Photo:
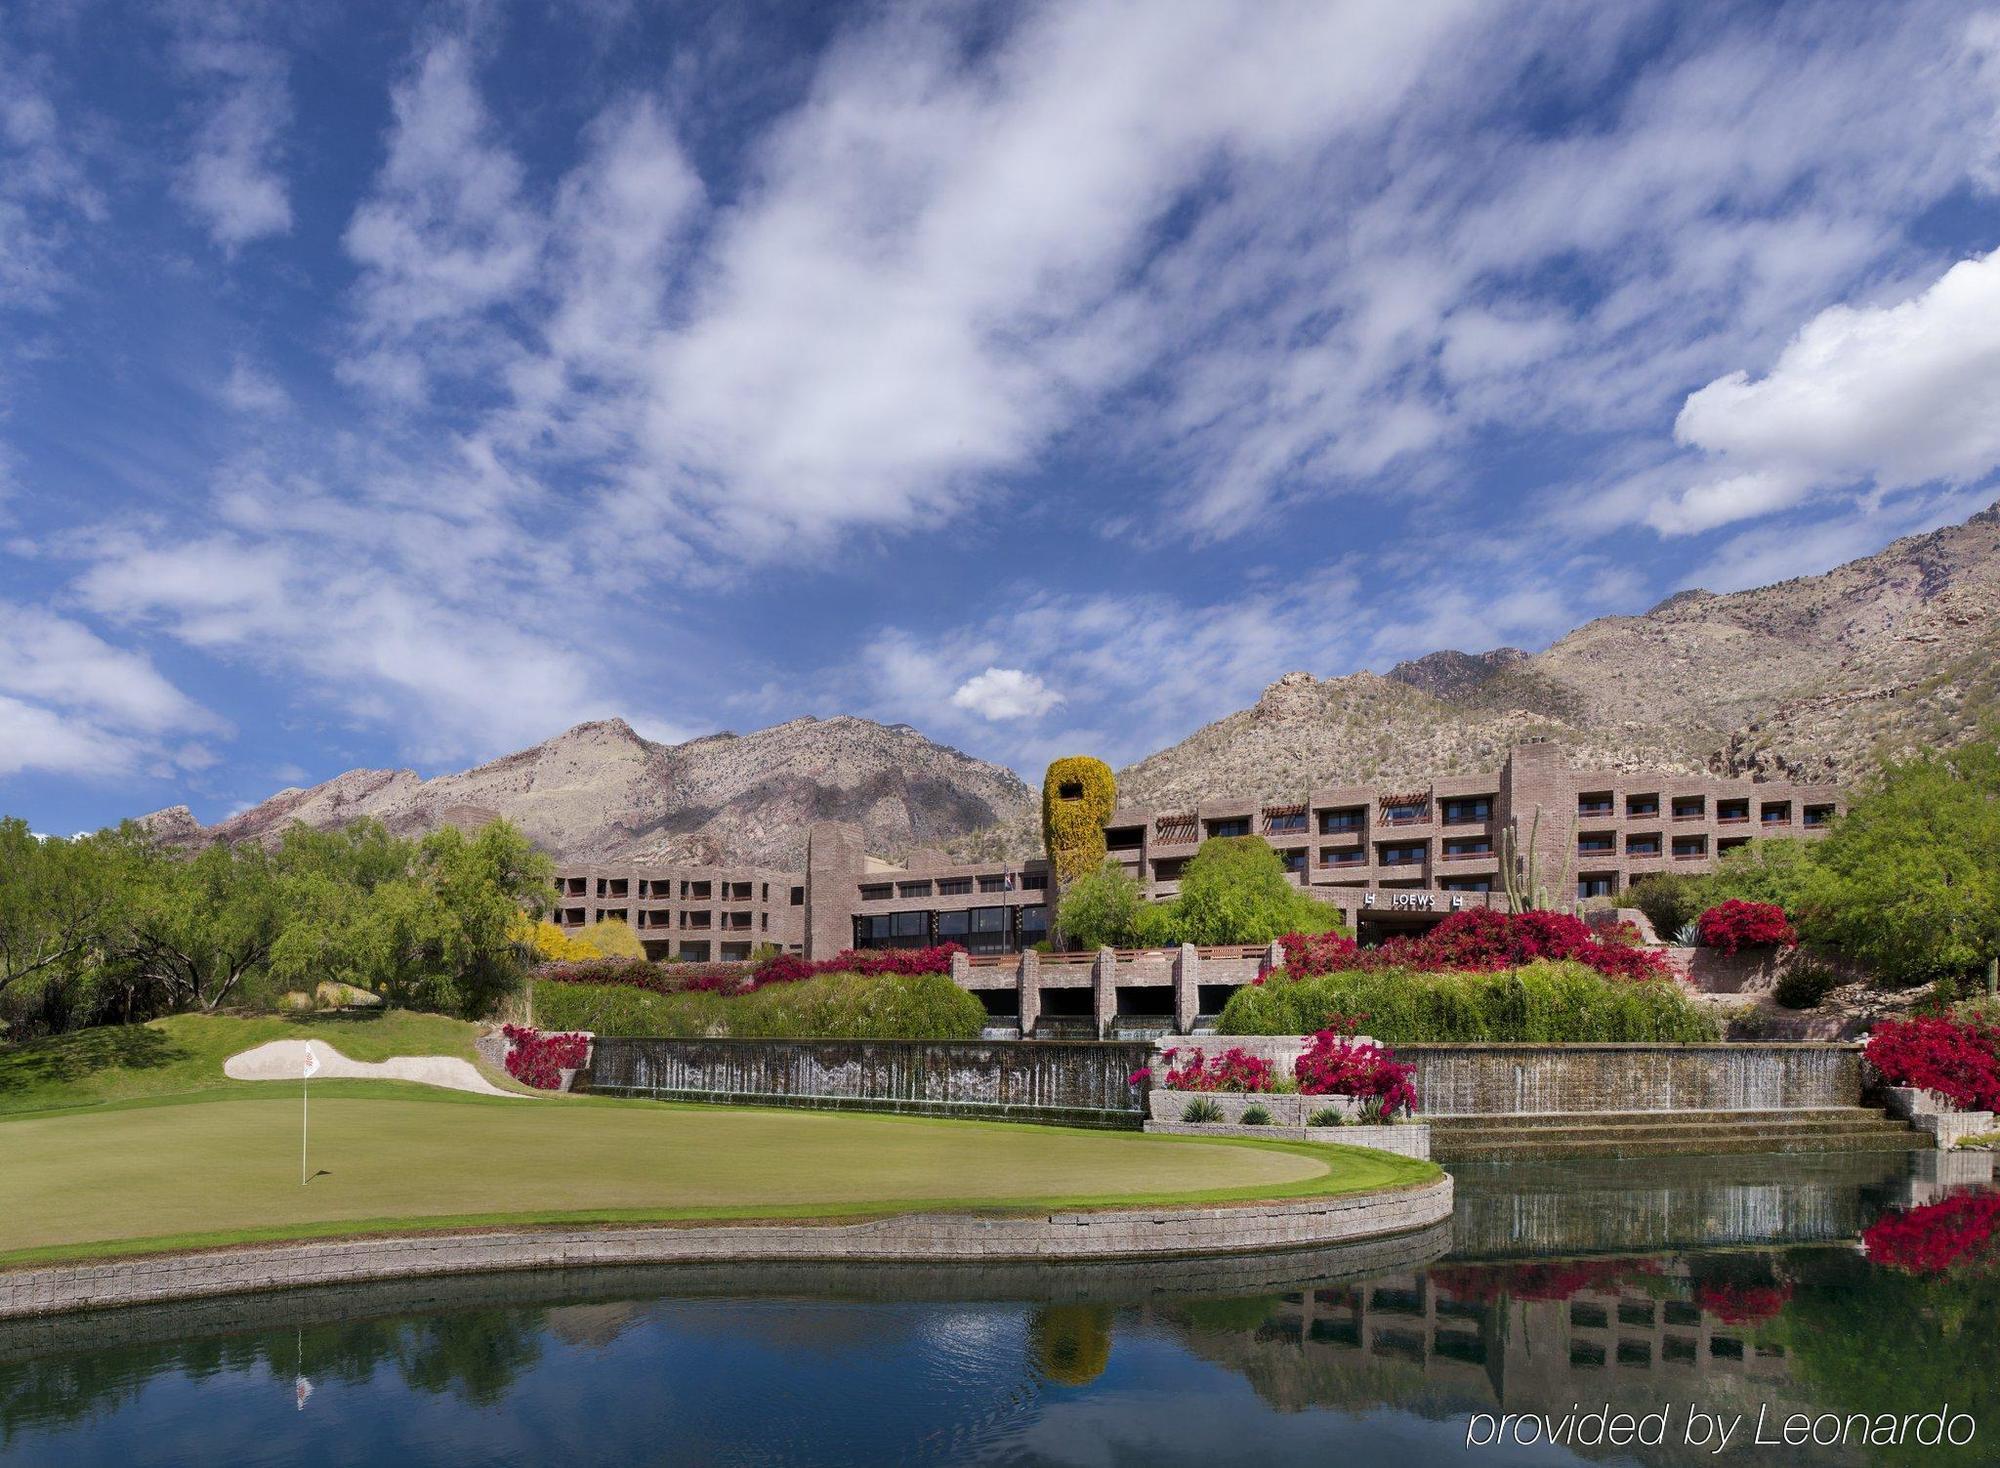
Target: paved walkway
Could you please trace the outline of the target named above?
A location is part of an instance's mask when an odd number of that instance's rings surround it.
[[[394,1079],[487,1095],[518,1097],[519,1093],[503,1090],[489,1083],[469,1060],[438,1056],[398,1056],[383,1062],[359,1062],[346,1057],[325,1042],[317,1040],[275,1040],[238,1054],[225,1061],[225,1075],[238,1080],[300,1080],[309,1048],[321,1062],[317,1077],[334,1079],[355,1078]]]

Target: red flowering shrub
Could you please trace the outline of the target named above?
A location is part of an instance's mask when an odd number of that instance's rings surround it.
[[[1356,1043],[1348,1036],[1329,1029],[1315,1033],[1307,1050],[1294,1065],[1301,1094],[1350,1096],[1363,1099],[1379,1099],[1385,1117],[1416,1109],[1419,1099],[1413,1080],[1415,1067],[1395,1061],[1391,1050],[1372,1042]]]
[[[1640,931],[1636,924],[1628,920],[1620,919],[1597,930],[1597,935],[1600,942],[1607,945],[1619,947],[1637,947],[1642,941]]]
[[[1733,955],[1746,946],[1797,946],[1798,934],[1777,904],[1731,899],[1703,912],[1697,921],[1699,942],[1726,955]]]
[[[950,973],[953,956],[966,950],[955,942],[917,949],[879,950],[844,950],[829,959],[810,961],[796,955],[780,954],[767,959],[754,970],[754,986],[773,983],[793,982],[823,974],[850,973],[868,976],[946,974]]]
[[[1406,968],[1422,972],[1494,972],[1542,960],[1578,962],[1609,978],[1636,980],[1675,977],[1673,968],[1661,952],[1601,938],[1586,923],[1570,915],[1541,909],[1513,915],[1492,909],[1472,908],[1451,914],[1422,936],[1392,939],[1376,949],[1359,950],[1352,940],[1335,935],[1313,936],[1290,934],[1280,939],[1286,971],[1293,979],[1340,971]]]
[[[1268,1092],[1272,1087],[1273,1069],[1270,1061],[1237,1046],[1217,1054],[1208,1054],[1199,1049],[1166,1049],[1161,1058],[1167,1063],[1166,1084],[1168,1089],[1209,1092]],[[1174,1063],[1183,1052],[1191,1058],[1179,1064]]]
[[[578,1033],[542,1033],[533,1028],[505,1025],[502,1033],[509,1043],[504,1065],[509,1075],[531,1087],[548,1090],[560,1089],[560,1071],[582,1069],[588,1057],[590,1036]]]
[[[1878,1023],[1867,1040],[1865,1057],[1890,1084],[1933,1091],[1963,1110],[2000,1110],[2000,1031],[1986,1025],[1936,1016]]]
[[[1490,1304],[1505,1296],[1520,1300],[1560,1301],[1586,1291],[1614,1293],[1629,1275],[1658,1274],[1655,1261],[1608,1259],[1588,1261],[1561,1261],[1499,1265],[1466,1265],[1433,1267],[1428,1274],[1437,1290],[1461,1302]]]
[[[781,953],[773,956],[758,965],[754,972],[754,983],[760,986],[768,984],[794,982],[813,977],[818,971],[813,963],[798,955]]]
[[[1792,1297],[1792,1288],[1788,1283],[1766,1284],[1741,1284],[1722,1282],[1696,1282],[1693,1291],[1693,1303],[1702,1310],[1715,1316],[1725,1324],[1742,1325],[1772,1319],[1779,1315]]]
[[[1289,933],[1278,939],[1284,956],[1284,970],[1294,978],[1314,976],[1353,968],[1358,946],[1354,939],[1337,933],[1313,935]]]
[[[665,995],[691,991],[734,993],[749,987],[753,971],[748,963],[657,963],[638,958],[604,960],[551,962],[537,966],[533,975],[540,982],[572,984],[609,984],[630,986]]]
[[[2000,1226],[2000,1193],[1984,1192],[1955,1195],[1939,1202],[1904,1210],[1890,1210],[1868,1227],[1862,1235],[1863,1250],[1873,1264],[1914,1274],[1939,1274],[1984,1255],[1989,1264],[1996,1228]]]

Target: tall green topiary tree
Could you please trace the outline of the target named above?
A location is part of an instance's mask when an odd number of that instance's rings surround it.
[[[1043,829],[1046,852],[1060,887],[1100,868],[1107,856],[1103,827],[1116,805],[1116,781],[1110,768],[1102,761],[1090,756],[1072,756],[1056,760],[1046,768],[1043,790]]]

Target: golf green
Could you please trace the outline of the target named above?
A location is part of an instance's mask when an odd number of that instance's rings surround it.
[[[866,1114],[679,1106],[426,1098],[405,1087],[331,1084],[312,1101],[309,1184],[301,1186],[300,1107],[297,1092],[77,1111],[0,1121],[7,1199],[0,1216],[0,1263],[276,1238],[496,1223],[752,1217],[846,1217],[937,1208],[1015,1210],[1043,1207],[1206,1201],[1351,1192],[1420,1183],[1438,1175],[1430,1164],[1354,1149],[1184,1138]]]

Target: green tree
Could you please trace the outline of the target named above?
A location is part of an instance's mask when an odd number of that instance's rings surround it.
[[[171,1008],[215,1010],[239,994],[246,980],[262,969],[285,926],[287,914],[271,857],[259,845],[212,845],[185,859],[161,858],[146,861],[135,871],[114,942],[115,957],[161,991]]]
[[[1974,974],[2000,952],[2000,747],[1983,742],[1888,765],[1812,853],[1816,874],[1801,915],[1804,936],[1847,951],[1897,982],[1909,983]]]
[[[117,874],[130,860],[124,837],[114,834],[72,840],[36,837],[22,819],[0,819],[0,993],[18,985],[35,986],[72,977],[100,957],[119,891]]]
[[[1722,902],[1735,899],[1776,904],[1796,919],[1805,915],[1819,899],[1821,870],[1814,845],[1794,839],[1759,839],[1724,855],[1715,872],[1695,881],[1700,904],[1696,914]]]
[[[1179,895],[1172,905],[1172,927],[1179,941],[1200,944],[1250,943],[1268,941],[1289,932],[1324,933],[1340,928],[1339,909],[1314,899],[1293,885],[1275,852],[1260,836],[1208,838],[1189,862],[1182,875]]]
[[[1075,880],[1058,907],[1057,926],[1065,944],[1084,949],[1128,946],[1139,940],[1141,915],[1147,906],[1140,885],[1117,861],[1106,861],[1101,867]]]

